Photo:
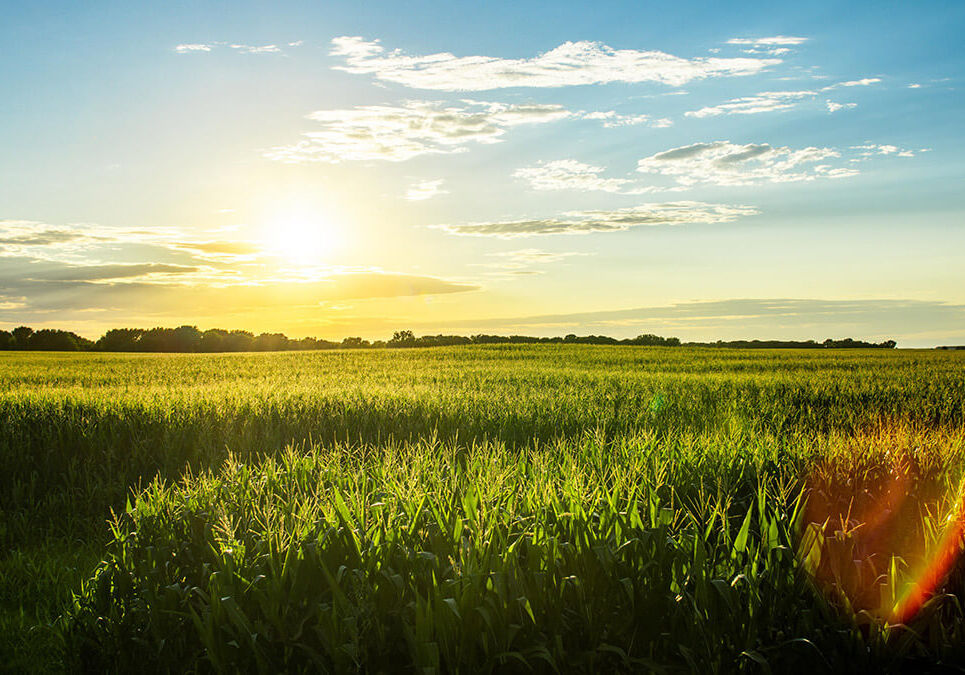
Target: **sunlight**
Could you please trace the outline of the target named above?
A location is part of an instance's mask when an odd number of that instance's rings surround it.
[[[327,214],[316,211],[298,210],[279,213],[268,220],[262,236],[266,251],[283,259],[290,264],[305,266],[331,261],[331,257],[341,244],[341,238],[337,227],[333,225]]]

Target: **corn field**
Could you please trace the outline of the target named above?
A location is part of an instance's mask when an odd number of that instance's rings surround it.
[[[965,447],[965,353],[868,350],[750,350],[544,345],[213,355],[0,353],[0,661],[16,672],[521,672],[953,672],[965,662],[962,472]]]

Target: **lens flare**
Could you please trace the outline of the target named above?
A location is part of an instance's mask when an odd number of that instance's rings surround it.
[[[913,453],[902,453],[875,465],[843,472],[840,464],[817,467],[808,483],[808,495],[797,553],[802,565],[835,606],[864,621],[869,617],[886,624],[903,624],[912,620],[927,601],[939,591],[956,562],[960,559],[965,528],[965,502],[961,487],[952,501],[941,483],[916,463]],[[951,513],[942,521],[936,521],[935,513]]]

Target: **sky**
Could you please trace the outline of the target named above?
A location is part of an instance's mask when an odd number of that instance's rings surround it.
[[[892,338],[907,347],[965,343],[965,49],[965,2],[943,2],[435,2],[0,2],[0,327],[59,327],[94,338],[110,327],[195,325],[337,339],[352,335],[383,339],[400,329],[429,333],[673,335],[685,340]]]

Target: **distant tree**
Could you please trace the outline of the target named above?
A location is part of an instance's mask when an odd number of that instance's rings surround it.
[[[289,348],[289,340],[284,334],[278,333],[269,334],[263,333],[254,338],[252,345],[253,351],[281,351]]]
[[[180,352],[195,352],[199,351],[202,337],[202,332],[195,326],[184,325],[173,330],[172,337],[174,347],[173,351]]]
[[[386,346],[391,347],[409,347],[416,346],[416,338],[412,330],[403,330],[394,332],[392,339],[388,341]]]
[[[130,352],[139,350],[138,343],[144,333],[144,329],[131,328],[109,329],[95,344],[95,349],[100,351],[119,352]]]
[[[341,347],[344,348],[365,348],[370,346],[370,343],[360,337],[347,337],[342,340]]]
[[[13,348],[14,344],[14,339],[12,333],[4,330],[0,330],[0,350],[8,350]]]
[[[232,330],[227,336],[224,342],[226,351],[236,352],[247,351],[251,351],[254,337],[252,332],[240,330]]]
[[[74,333],[60,330],[50,329],[43,329],[32,333],[29,339],[29,349],[52,351],[77,351],[89,348],[94,343]]]
[[[29,349],[29,340],[34,331],[32,328],[25,326],[21,326],[16,328],[12,331],[12,335],[15,348],[20,349]]]
[[[199,351],[207,353],[222,352],[226,351],[227,342],[229,335],[227,331],[220,329],[209,329],[202,333],[199,345]]]

